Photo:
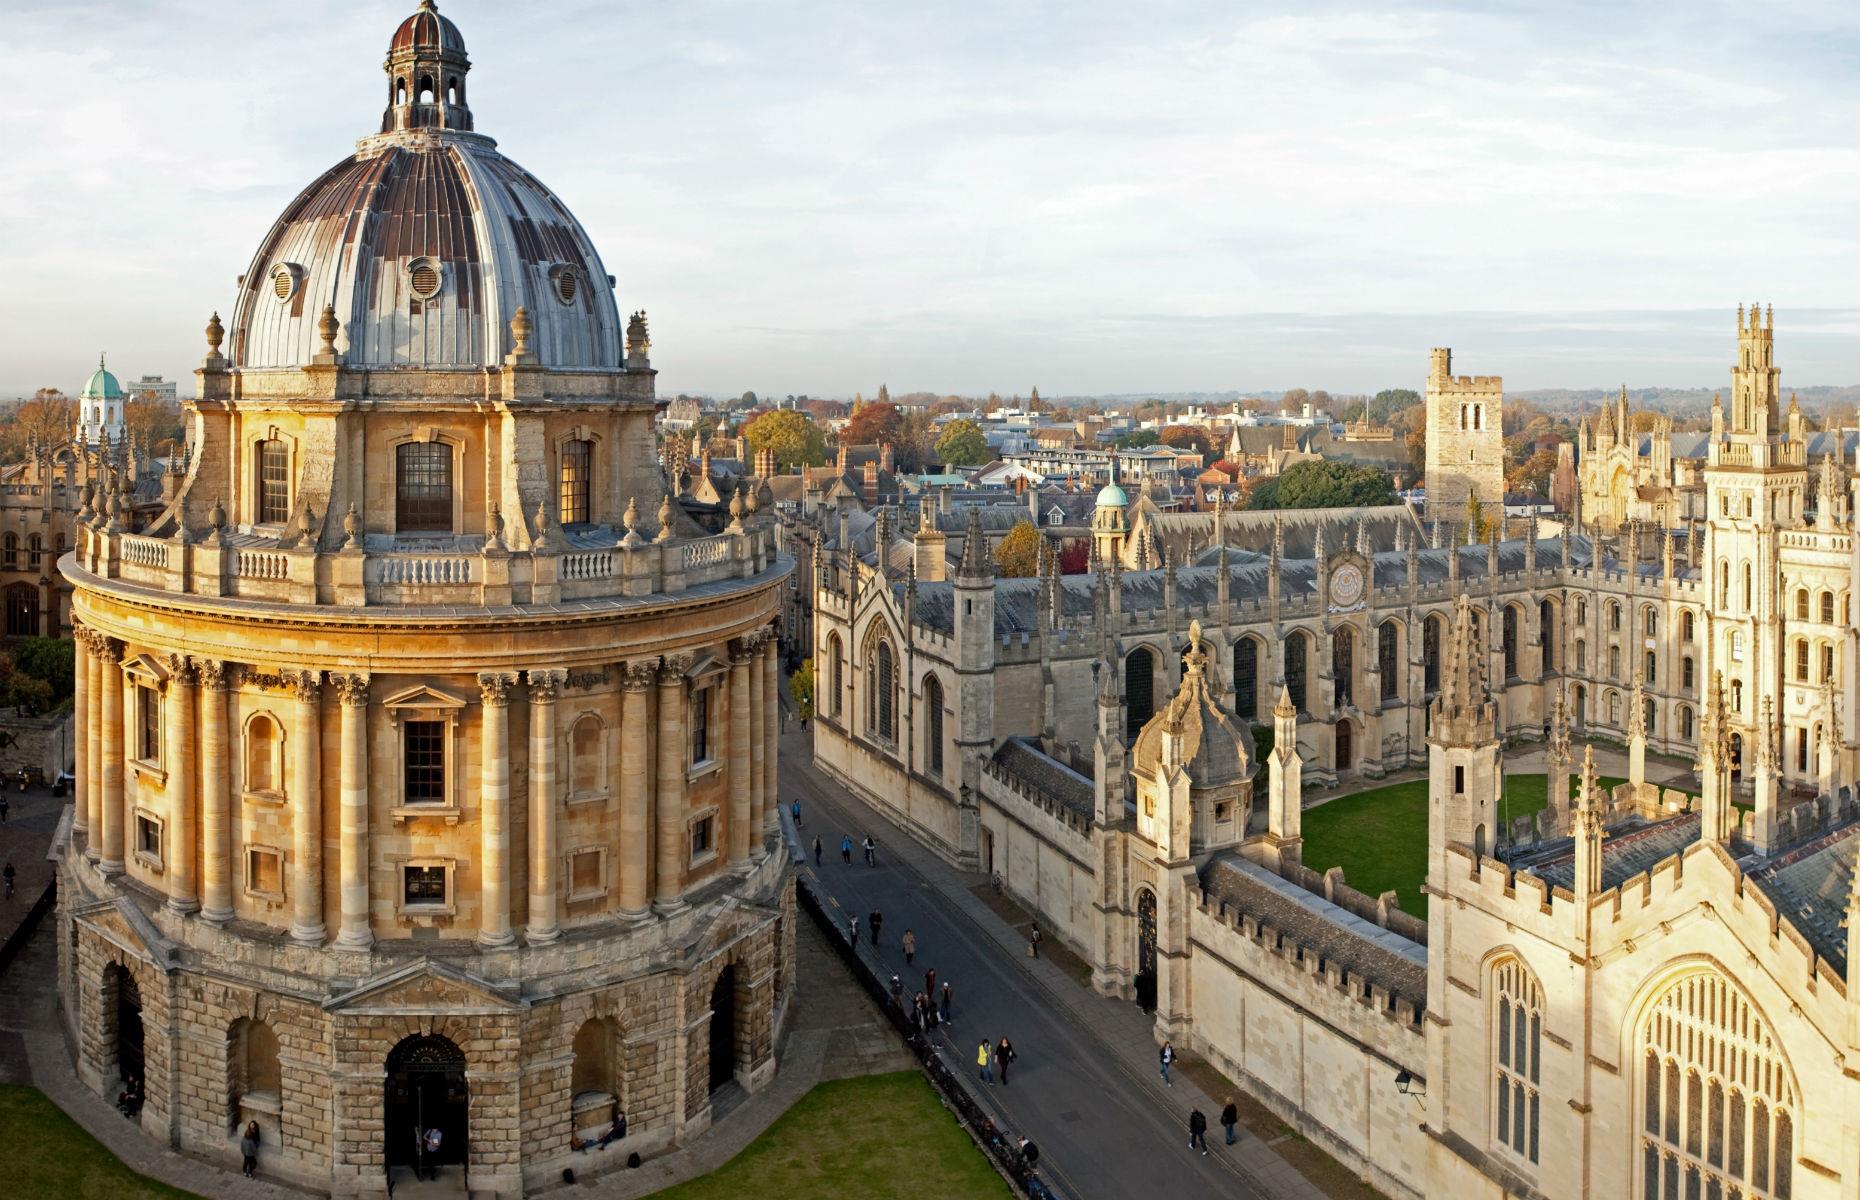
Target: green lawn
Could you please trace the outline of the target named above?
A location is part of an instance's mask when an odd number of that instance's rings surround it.
[[[929,1193],[943,1200],[1000,1200],[1011,1193],[919,1072],[914,1070],[821,1083],[732,1160],[714,1173],[655,1194],[658,1200],[734,1200],[745,1195],[777,1200],[920,1200]]]
[[[1348,885],[1373,897],[1395,889],[1403,911],[1425,919],[1427,906],[1420,890],[1427,870],[1427,781],[1413,780],[1333,799],[1303,813],[1303,862],[1319,872],[1342,865]],[[1500,815],[1505,822],[1542,810],[1546,803],[1546,775],[1506,775]],[[1604,789],[1626,781],[1620,777],[1601,776],[1597,780]],[[1573,774],[1570,781],[1572,797],[1580,779]]]
[[[34,1087],[0,1084],[0,1143],[6,1147],[6,1194],[15,1196],[107,1200],[200,1200],[193,1195],[138,1175],[73,1121]]]

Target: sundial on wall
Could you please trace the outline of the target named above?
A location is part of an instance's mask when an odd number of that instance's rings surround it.
[[[1332,607],[1347,608],[1358,604],[1363,598],[1365,580],[1361,568],[1353,563],[1346,563],[1338,567],[1332,574],[1330,582],[1330,592]]]

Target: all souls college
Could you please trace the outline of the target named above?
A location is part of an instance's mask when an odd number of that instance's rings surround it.
[[[779,843],[777,612],[817,666],[816,760],[950,861],[993,874],[1087,959],[1095,987],[1154,1009],[1156,1035],[1195,1049],[1393,1196],[1853,1197],[1860,1186],[1860,897],[1854,893],[1855,510],[1849,438],[1810,433],[1782,396],[1769,314],[1739,311],[1728,395],[1685,473],[1686,503],[1612,504],[1595,521],[1480,543],[1455,521],[1467,498],[1499,500],[1503,387],[1434,353],[1428,384],[1430,520],[1406,510],[1174,513],[1109,481],[1091,512],[1092,571],[996,579],[980,512],[859,512],[846,494],[777,520],[767,479],[694,501],[660,467],[645,317],[622,318],[600,255],[565,205],[475,129],[460,31],[425,0],[390,39],[381,127],[292,201],[256,251],[226,323],[210,321],[185,458],[152,490],[110,453],[89,455],[62,572],[78,651],[77,798],[57,833],[59,987],[82,1078],[107,1095],[139,1079],[148,1137],[231,1164],[245,1120],[276,1130],[268,1165],[315,1191],[382,1194],[414,1158],[413,1130],[436,1123],[474,1190],[513,1195],[556,1176],[576,1136],[628,1114],[630,1148],[649,1154],[702,1135],[719,1090],[764,1086],[794,993],[792,881]],[[1301,862],[1301,786],[1428,771],[1427,921]],[[1500,802],[1506,752],[1543,742],[1553,803],[1540,817],[1507,822]],[[1631,780],[1604,791],[1580,748],[1591,733],[1627,745]],[[1650,748],[1699,763],[1696,798],[1645,780]],[[1660,487],[1609,426],[1610,479]]]

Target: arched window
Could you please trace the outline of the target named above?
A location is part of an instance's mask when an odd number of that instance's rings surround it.
[[[1642,610],[1643,634],[1649,637],[1658,636],[1658,611],[1651,605],[1645,605]]]
[[[1492,1008],[1491,1013],[1494,1101],[1492,1110],[1494,1139],[1509,1152],[1533,1164],[1539,1162],[1540,1138],[1540,1097],[1539,1090],[1543,1010],[1543,993],[1535,979],[1518,959],[1506,959],[1492,971]]]
[[[1559,670],[1562,665],[1558,656],[1558,646],[1555,608],[1551,601],[1547,599],[1540,603],[1540,638],[1542,649],[1542,664],[1545,671]]]
[[[1427,617],[1423,626],[1423,662],[1424,690],[1430,694],[1438,690],[1440,671],[1440,646],[1442,635],[1442,618],[1438,614]]]
[[[7,586],[5,592],[5,630],[8,637],[26,637],[40,635],[40,596],[38,587],[30,583],[18,582]]]
[[[1681,615],[1681,635],[1682,639],[1689,642],[1695,639],[1695,620],[1693,612],[1689,610],[1684,610]]]
[[[28,536],[28,560],[30,568],[36,570],[40,569],[43,561],[44,549],[43,536],[36,532]]]
[[[1308,651],[1308,635],[1300,630],[1294,630],[1288,635],[1284,644],[1284,667],[1285,685],[1289,691],[1292,704],[1302,714],[1307,711],[1306,674]]]
[[[1835,649],[1832,644],[1824,643],[1820,647],[1820,672],[1818,682],[1827,682],[1835,677]]]
[[[1827,624],[1834,624],[1835,612],[1834,594],[1830,591],[1823,591],[1820,595],[1819,601],[1820,617],[1821,622]]]
[[[1663,1200],[1667,1197],[1741,1197],[1750,1200],[1786,1200],[1793,1195],[1793,1115],[1796,1105],[1791,1073],[1777,1041],[1759,1010],[1725,977],[1714,972],[1689,975],[1672,982],[1648,1008],[1641,1022],[1639,1065],[1642,1118],[1640,1124],[1642,1200]]]
[[[408,442],[397,447],[396,528],[399,532],[451,532],[453,528],[453,460],[451,447],[443,442]]]
[[[1644,652],[1644,667],[1643,682],[1650,685],[1655,684],[1657,669],[1657,659],[1655,651],[1649,650]]]
[[[879,639],[869,660],[867,708],[867,721],[870,732],[886,740],[896,741],[895,708],[895,655],[888,640]]]
[[[1399,627],[1395,621],[1386,621],[1380,627],[1378,633],[1378,669],[1381,700],[1390,700],[1398,697],[1400,681],[1398,650]]]
[[[1806,638],[1796,638],[1794,642],[1794,677],[1797,682],[1806,682],[1809,674],[1809,646]]]
[[[434,82],[430,76],[422,76],[419,81],[419,103],[430,104],[434,102],[435,96]]]
[[[1609,674],[1611,678],[1621,678],[1621,651],[1619,646],[1610,645],[1609,650]]]
[[[249,793],[279,793],[282,789],[282,740],[277,723],[267,715],[261,714],[251,718],[246,727],[245,740],[245,791]]]
[[[1578,674],[1586,672],[1587,668],[1586,653],[1586,642],[1578,638],[1575,647],[1576,669]]]
[[[1687,706],[1681,706],[1678,710],[1678,719],[1681,739],[1690,742],[1694,736],[1693,723],[1694,719],[1692,710]]]
[[[1355,634],[1354,627],[1346,624],[1333,631],[1332,661],[1333,683],[1333,707],[1344,707],[1354,703],[1354,652]]]
[[[1809,736],[1807,728],[1803,727],[1796,730],[1796,767],[1799,772],[1807,772],[1809,763]]]
[[[924,681],[923,690],[925,752],[924,759],[928,773],[939,778],[942,774],[944,761],[943,711],[944,704],[941,682],[934,676],[927,676]]]
[[[1587,599],[1579,596],[1576,600],[1576,614],[1575,618],[1578,625],[1586,624],[1587,620]]]
[[[617,1039],[612,1023],[605,1018],[594,1018],[584,1022],[577,1030],[572,1044],[573,1062],[571,1073],[571,1091],[577,1099],[584,1095],[604,1094],[610,1098],[615,1096],[618,1073],[615,1069],[617,1056]]]
[[[234,1021],[228,1032],[227,1055],[228,1093],[233,1103],[229,1117],[233,1123],[245,1119],[242,1110],[248,1100],[254,1101],[253,1110],[274,1112],[282,1099],[279,1041],[274,1030],[263,1020],[240,1018]]]
[[[584,713],[571,727],[569,735],[569,759],[567,773],[570,799],[595,796],[602,792],[602,761],[604,745],[604,727],[599,717],[592,713]]]
[[[1747,613],[1753,609],[1753,572],[1751,563],[1747,562],[1743,564],[1742,581],[1743,611]]]
[[[1720,611],[1728,610],[1729,606],[1730,586],[1730,577],[1728,560],[1721,559],[1718,564],[1718,606]]]
[[[1642,716],[1643,728],[1647,737],[1654,737],[1658,735],[1657,720],[1657,705],[1655,700],[1651,698],[1644,698]]]
[[[1508,606],[1503,610],[1501,633],[1504,671],[1506,679],[1515,679],[1518,675],[1518,613],[1515,606]]]
[[[1695,661],[1692,656],[1688,655],[1682,658],[1681,673],[1681,689],[1690,694],[1695,687],[1696,679]]]
[[[1795,615],[1797,619],[1805,621],[1810,618],[1810,594],[1807,588],[1799,588],[1796,593],[1795,600]]]
[[[571,440],[562,445],[559,456],[558,501],[561,523],[565,525],[583,524],[591,521],[591,488],[593,443],[586,440]]]
[[[1155,656],[1147,647],[1139,647],[1127,654],[1124,665],[1124,687],[1127,712],[1127,736],[1133,738],[1153,714],[1154,678]]]
[[[19,565],[19,536],[13,532],[7,532],[0,542],[0,561],[6,569],[17,569]]]
[[[259,523],[282,523],[290,519],[290,475],[288,446],[280,439],[258,441],[256,451],[258,518]]]
[[[1740,679],[1733,679],[1730,683],[1730,698],[1732,711],[1742,714],[1743,684]]]
[[[1620,698],[1617,693],[1609,692],[1606,698],[1607,721],[1609,725],[1619,727],[1621,723],[1621,713]]]
[[[1608,624],[1611,631],[1619,631],[1622,626],[1622,612],[1620,604],[1614,601],[1610,601],[1606,608]]]
[[[1253,720],[1258,716],[1258,642],[1250,637],[1243,637],[1235,642],[1233,650],[1233,680],[1236,714],[1244,719]]]
[[[836,633],[829,637],[829,644],[831,695],[827,712],[837,719],[841,716],[842,700],[844,693],[844,658],[842,642]]]
[[[1744,633],[1740,630],[1734,629],[1729,632],[1728,640],[1729,656],[1732,662],[1742,662],[1744,657]]]

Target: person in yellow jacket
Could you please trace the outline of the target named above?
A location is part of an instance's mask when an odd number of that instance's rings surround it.
[[[985,1039],[980,1042],[978,1049],[977,1060],[981,1080],[991,1086],[994,1082],[991,1061],[991,1050],[990,1043]]]

